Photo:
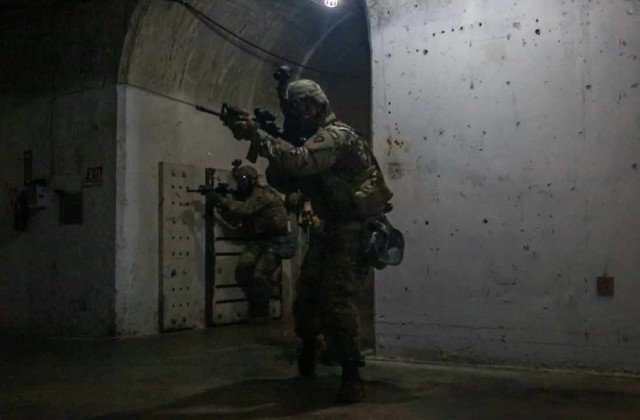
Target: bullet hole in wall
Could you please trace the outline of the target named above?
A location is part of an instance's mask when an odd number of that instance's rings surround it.
[[[488,224],[488,219],[484,218],[486,219],[483,219],[483,223],[486,224]]]
[[[541,35],[541,31],[540,29],[536,29],[535,31],[536,35]]]
[[[593,85],[588,84],[590,85],[586,85],[586,89],[589,90],[591,90],[592,86]]]
[[[638,165],[639,164],[635,163],[632,165],[632,169],[636,170],[638,169]]]

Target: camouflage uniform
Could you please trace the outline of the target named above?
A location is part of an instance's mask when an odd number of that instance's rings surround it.
[[[311,80],[300,80],[284,86],[282,82],[277,89],[285,121],[281,140],[258,131],[256,123],[244,116],[227,123],[236,139],[245,139],[260,147],[260,154],[270,161],[266,177],[272,186],[289,196],[291,202],[299,201],[293,194],[299,191],[310,200],[314,211],[320,219],[322,227],[311,235],[308,253],[303,264],[295,306],[296,332],[303,340],[298,360],[298,372],[306,378],[315,375],[315,361],[317,357],[317,337],[322,332],[342,366],[342,381],[336,400],[341,403],[352,403],[361,400],[366,393],[359,371],[362,363],[358,340],[359,318],[353,300],[371,270],[361,242],[365,222],[382,217],[389,207],[392,193],[388,190],[374,156],[366,143],[354,129],[338,121],[330,111],[328,100],[320,87]]]
[[[273,287],[272,280],[274,273],[280,265],[281,261],[274,244],[275,239],[286,235],[288,220],[283,201],[277,192],[272,187],[256,185],[247,200],[239,201],[224,197],[219,200],[218,205],[224,213],[229,214],[233,217],[240,217],[249,234],[254,241],[246,246],[239,258],[235,272],[236,281],[244,290],[250,301],[250,315],[261,316],[267,316]]]
[[[283,192],[288,193],[300,190],[304,196],[310,199],[315,212],[323,222],[323,231],[311,235],[309,249],[304,261],[297,289],[297,298],[294,309],[296,318],[296,334],[303,339],[312,339],[322,333],[334,350],[340,363],[359,363],[361,358],[358,338],[359,318],[354,299],[366,280],[370,269],[362,254],[360,247],[360,236],[362,221],[355,212],[352,200],[353,180],[373,164],[373,157],[361,136],[352,128],[336,119],[335,115],[330,113],[318,130],[301,145],[297,147],[286,141],[261,134],[261,155],[269,159],[270,165],[267,174],[268,183]]]

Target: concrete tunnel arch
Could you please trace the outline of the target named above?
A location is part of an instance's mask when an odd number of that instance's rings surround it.
[[[182,5],[162,0],[147,0],[138,5],[132,16],[123,50],[118,79],[118,118],[116,228],[116,328],[117,334],[146,334],[158,332],[158,169],[160,161],[178,162],[201,167],[228,167],[234,158],[244,157],[246,145],[235,141],[214,117],[194,111],[193,104],[216,108],[225,101],[251,110],[254,105],[278,111],[273,72],[281,63],[240,43],[207,26]],[[297,76],[317,80],[326,91],[338,116],[369,136],[371,132],[371,57],[366,5],[359,0],[346,1],[344,9],[329,10],[310,1],[280,0],[266,3],[249,0],[199,1],[190,3],[194,8],[221,23],[232,31],[270,51],[326,73],[297,69]],[[198,268],[201,292],[204,297],[204,265]],[[205,326],[203,297],[198,324]],[[204,249],[198,249],[198,256],[204,258]],[[259,162],[259,167],[264,170],[265,162]]]

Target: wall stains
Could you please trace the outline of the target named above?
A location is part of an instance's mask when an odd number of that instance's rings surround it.
[[[395,200],[408,208],[398,208],[397,221],[409,225],[428,209],[431,221],[437,220],[437,229],[424,220],[425,231],[411,235],[411,265],[399,268],[406,277],[432,266],[431,276],[405,282],[411,293],[431,306],[456,312],[446,316],[431,310],[422,321],[437,324],[430,333],[449,354],[465,347],[459,340],[448,338],[444,319],[468,324],[474,351],[482,350],[476,357],[551,362],[557,351],[563,361],[608,363],[610,354],[628,362],[631,357],[604,344],[603,333],[608,327],[592,311],[593,288],[569,279],[591,278],[595,262],[620,244],[611,238],[623,236],[626,244],[638,242],[617,227],[617,217],[637,231],[639,221],[631,218],[628,205],[639,203],[630,195],[637,187],[635,176],[624,176],[638,173],[637,147],[640,141],[633,109],[640,109],[638,61],[632,61],[640,40],[636,22],[619,16],[626,10],[601,0],[514,2],[505,8],[492,1],[464,12],[464,0],[430,2],[428,18],[408,15],[398,28],[371,28],[385,46],[411,50],[412,63],[397,62],[378,71],[387,77],[396,72],[398,88],[394,98],[394,115],[403,133],[394,132],[395,121],[386,122],[379,131],[410,142],[414,154],[425,159],[402,159],[404,174]],[[405,320],[424,311],[418,306],[387,305],[381,310]],[[634,318],[638,311],[626,303],[606,312]],[[499,331],[505,318],[517,334],[527,337],[527,344],[513,345],[521,339]],[[640,249],[617,254],[617,264],[630,266],[628,255],[640,256]],[[388,146],[394,147],[389,161],[398,156],[399,144],[386,144],[386,137],[377,139],[384,155]],[[575,352],[572,346],[584,346],[588,341],[591,360]],[[537,343],[564,344],[552,352],[528,339],[533,334]],[[605,141],[601,136],[604,120],[592,116],[601,114],[610,124]],[[426,332],[415,330],[413,336],[430,346]],[[506,305],[515,309],[515,317],[504,317]],[[411,34],[408,38],[401,28],[412,21]],[[601,197],[601,201],[585,204],[585,197]],[[490,267],[497,275],[479,277]],[[478,313],[488,314],[486,321],[473,318]],[[398,349],[412,346],[406,338]],[[440,287],[447,279],[456,285]],[[400,320],[389,328],[403,328]],[[512,288],[506,296],[507,279]],[[423,61],[420,52],[430,51]],[[495,288],[496,277],[504,280]],[[492,333],[479,332],[486,326]]]
[[[408,153],[410,143],[408,141],[402,140],[395,138],[388,138],[387,143],[388,149],[387,156],[390,156],[394,150],[403,151],[401,152]],[[396,122],[394,129],[396,133],[400,133],[399,126]]]
[[[401,179],[404,175],[404,172],[402,166],[399,162],[389,162],[387,172],[389,179],[393,180],[397,180]]]

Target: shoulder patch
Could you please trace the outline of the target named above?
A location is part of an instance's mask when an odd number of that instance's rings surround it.
[[[321,143],[325,141],[325,135],[323,134],[319,134],[315,136],[314,137],[313,142],[316,143]]]

